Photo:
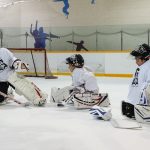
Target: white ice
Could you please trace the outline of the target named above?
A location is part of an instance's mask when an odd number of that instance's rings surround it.
[[[109,121],[97,120],[91,116],[87,110],[76,110],[72,108],[67,107],[59,108],[55,106],[50,106],[49,103],[44,107],[31,107],[27,108],[21,107],[13,102],[7,105],[0,106],[0,150],[130,150],[137,149],[135,150],[149,149],[150,131],[150,125],[142,125],[142,129],[137,130],[121,129],[114,128]],[[121,110],[120,106],[121,100],[126,99],[128,91],[129,78],[117,78],[99,77],[97,78],[101,92],[108,92],[110,98],[113,118],[123,120],[121,119],[125,119],[121,114]],[[50,97],[50,88],[54,86],[63,87],[71,84],[71,77],[58,76],[60,77],[57,79],[31,78],[41,89],[47,92]],[[24,100],[24,98],[16,95],[15,98]]]

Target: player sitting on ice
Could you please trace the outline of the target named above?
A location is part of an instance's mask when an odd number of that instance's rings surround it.
[[[90,108],[95,105],[102,106],[109,106],[110,102],[109,104],[108,94],[107,93],[99,94],[99,90],[97,82],[95,77],[93,73],[87,70],[84,66],[84,61],[83,57],[79,54],[76,54],[66,58],[66,65],[67,63],[72,74],[72,86],[68,86],[61,89],[57,88],[52,88],[51,91],[51,97],[50,101],[53,102],[61,103],[63,101],[67,103],[74,103],[75,108],[79,109],[86,108]]]
[[[128,98],[126,102],[124,100],[122,103],[122,114],[130,118],[136,118],[137,121],[142,122],[146,122],[150,121],[150,80],[150,59],[149,61],[150,55],[150,49],[149,45],[145,44],[141,44],[143,45],[139,45],[138,48],[137,48],[132,51],[131,51],[130,55],[134,57],[137,65],[137,68],[133,77],[130,87],[128,95]]]
[[[8,94],[8,89],[10,85],[15,89],[16,93],[17,93],[24,96],[35,105],[39,106],[44,105],[46,101],[47,95],[40,90],[34,83],[27,79],[23,76],[15,72],[18,71],[23,71],[24,69],[28,70],[28,66],[20,60],[14,57],[13,53],[11,53],[8,49],[4,48],[1,48],[0,51],[0,91],[4,93],[4,94]],[[2,103],[5,101],[5,97],[1,95],[0,96],[0,103]]]

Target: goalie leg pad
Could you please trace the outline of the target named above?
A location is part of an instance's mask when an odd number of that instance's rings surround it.
[[[56,103],[54,102],[58,103],[62,101],[67,101],[70,96],[71,92],[73,88],[73,86],[66,86],[66,87],[59,89],[61,88],[57,88],[55,87],[51,88],[51,93],[50,102],[53,102]]]
[[[40,106],[44,105],[46,102],[46,98],[47,100],[48,95],[40,90],[34,83],[27,79],[23,76],[16,74],[18,73],[13,73],[9,78],[8,80],[15,88],[16,93],[19,93],[19,95],[23,95],[24,97],[30,101],[35,105]]]
[[[121,106],[122,110],[122,114],[128,117],[129,118],[134,118],[135,117],[134,110],[134,105],[133,105],[130,103],[123,101],[122,100]]]
[[[135,119],[138,121],[136,122],[145,123],[150,123],[150,105],[145,106],[147,105],[142,105],[138,104],[134,106],[136,107],[134,109],[135,115]]]
[[[99,96],[100,101],[101,100],[99,104],[99,106],[104,107],[108,107],[110,105],[110,101],[109,98],[108,93],[100,93]]]
[[[106,107],[110,105],[109,99],[108,98],[108,94],[106,93],[100,94],[96,94],[88,92],[84,92],[86,93],[81,93],[75,94],[73,99],[75,108],[80,109],[87,109],[91,108],[95,105],[103,107]]]
[[[146,99],[147,101],[147,105],[150,105],[150,84],[148,84],[145,90]]]

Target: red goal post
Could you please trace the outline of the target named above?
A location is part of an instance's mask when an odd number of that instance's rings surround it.
[[[47,56],[46,49],[36,48],[8,48],[10,51],[14,53],[15,57],[16,57],[26,63],[29,64],[29,71],[27,72],[21,72],[19,73],[26,75],[24,76],[41,77],[45,77],[47,79],[53,79],[57,78],[57,77],[53,75],[50,69],[48,62]]]

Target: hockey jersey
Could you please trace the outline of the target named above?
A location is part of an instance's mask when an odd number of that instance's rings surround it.
[[[73,86],[77,87],[81,86],[85,86],[84,87],[86,91],[91,91],[97,93],[99,92],[99,88],[97,82],[97,81],[93,73],[89,71],[87,71],[84,67],[82,68],[75,68],[72,73]]]
[[[129,89],[128,98],[128,102],[134,105],[137,104],[141,103],[140,102],[141,93],[145,86],[149,83],[150,83],[150,60],[147,61],[143,64],[140,66],[138,66],[136,70],[131,83]]]
[[[0,82],[4,82],[7,81],[9,76],[13,71],[11,68],[13,63],[17,58],[16,59],[13,55],[8,49],[4,48],[0,48]]]

